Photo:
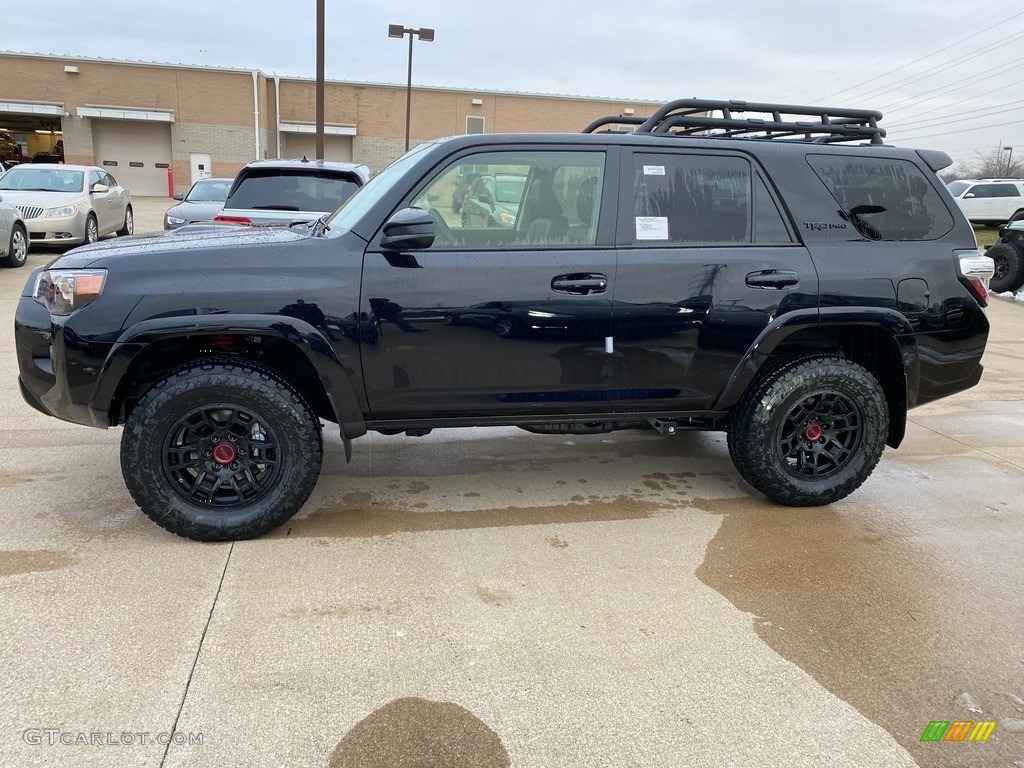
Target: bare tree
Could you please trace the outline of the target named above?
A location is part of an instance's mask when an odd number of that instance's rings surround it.
[[[1020,146],[1020,152],[1014,157],[1015,148],[998,146],[986,151],[977,151],[973,160],[959,163],[951,170],[942,174],[943,180],[947,182],[958,179],[971,178],[1024,178],[1024,146]]]

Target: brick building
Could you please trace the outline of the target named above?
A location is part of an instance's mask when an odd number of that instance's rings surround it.
[[[15,135],[27,158],[62,141],[67,163],[102,165],[136,195],[162,195],[168,192],[168,171],[172,172],[175,191],[184,191],[200,175],[231,176],[246,163],[256,158],[314,156],[315,82],[311,79],[269,76],[260,71],[0,52],[0,131]],[[470,132],[577,131],[596,117],[611,114],[650,115],[660,103],[428,87],[412,88],[411,142]],[[376,173],[404,151],[406,86],[328,80],[325,90],[325,157],[365,163]]]

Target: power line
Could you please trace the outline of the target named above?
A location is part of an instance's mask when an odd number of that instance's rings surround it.
[[[970,35],[964,37],[931,53],[869,79],[823,97],[819,100],[824,101],[880,79],[946,51],[995,28],[1003,25],[1007,22],[1024,15],[1024,11],[1019,11],[1011,16]]]
[[[917,140],[927,138],[932,138],[938,136],[944,136],[950,134],[955,134],[971,132],[993,128],[1022,124],[1024,120],[1017,120],[1008,122],[951,131],[945,131],[940,133],[921,135],[913,135],[900,137],[902,141]]]

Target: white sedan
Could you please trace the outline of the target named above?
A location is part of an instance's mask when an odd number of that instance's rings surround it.
[[[135,229],[129,191],[119,185],[113,177],[98,167],[57,164],[21,164],[12,168],[0,178],[0,197],[21,211],[32,244],[53,245],[70,245],[95,242],[105,234],[131,235]]]

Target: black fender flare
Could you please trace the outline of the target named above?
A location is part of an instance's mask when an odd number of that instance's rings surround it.
[[[897,346],[902,365],[901,369],[893,372],[899,377],[901,385],[894,402],[890,402],[891,421],[888,444],[897,448],[905,434],[907,410],[916,404],[920,378],[920,358],[915,331],[907,318],[896,310],[883,307],[864,308],[824,307],[819,309],[797,310],[775,318],[763,329],[735,369],[713,406],[714,412],[727,411],[735,407],[778,347],[797,332],[812,329],[823,329],[856,326],[869,326],[883,330]]]
[[[110,423],[109,412],[119,387],[130,365],[143,350],[152,343],[201,334],[254,335],[280,338],[296,347],[315,369],[333,410],[343,438],[347,441],[366,434],[365,417],[352,384],[354,373],[345,368],[332,347],[318,330],[303,320],[286,316],[254,314],[233,314],[229,315],[188,316],[149,319],[127,328],[111,348],[101,368],[89,405],[95,420]]]

